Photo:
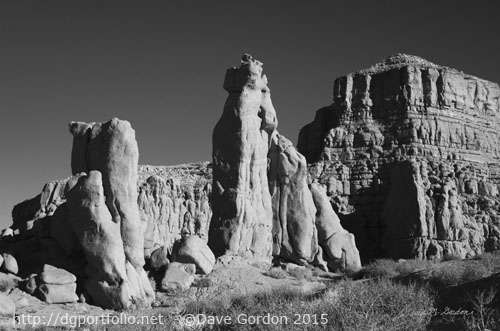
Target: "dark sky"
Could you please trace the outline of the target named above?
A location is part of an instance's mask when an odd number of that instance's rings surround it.
[[[10,212],[14,204],[39,193],[45,182],[70,176],[71,138],[67,125],[68,121],[105,121],[113,117],[129,120],[135,129],[139,145],[141,164],[168,165],[211,159],[211,132],[221,113],[226,95],[222,85],[226,67],[239,65],[241,54],[247,51],[263,62],[279,121],[279,131],[296,143],[299,128],[312,120],[317,109],[330,103],[333,80],[338,76],[367,67],[396,52],[405,52],[494,81],[500,82],[500,21],[494,1],[379,1],[166,1],[46,1],[1,0],[0,8],[0,228],[11,224]]]

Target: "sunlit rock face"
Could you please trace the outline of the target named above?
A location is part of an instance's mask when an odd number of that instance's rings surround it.
[[[129,122],[115,118],[105,123],[90,123],[74,122],[70,123],[70,131],[74,136],[71,167],[74,177],[66,184],[68,220],[79,242],[88,263],[85,289],[95,303],[103,307],[114,309],[125,309],[137,304],[148,306],[154,298],[154,293],[143,267],[145,263],[144,256],[144,239],[137,201],[138,160],[139,154],[135,133]]]
[[[272,220],[271,196],[269,191],[267,173],[268,153],[271,135],[277,126],[277,118],[271,101],[266,77],[262,71],[262,63],[245,54],[239,68],[231,68],[227,70],[224,82],[224,88],[229,94],[225,103],[223,112],[213,131],[213,183],[212,202],[213,214],[209,239],[209,244],[216,255],[235,254],[258,260],[270,259],[272,252],[272,240],[271,236]]]
[[[310,163],[310,179],[326,184],[332,202],[345,228],[354,233],[358,247],[365,258],[378,256],[436,258],[449,254],[465,257],[500,247],[499,237],[498,160],[500,153],[499,136],[500,120],[499,109],[500,87],[496,84],[407,54],[396,54],[370,68],[338,78],[334,84],[332,104],[317,111],[314,121],[302,128],[297,147]]]
[[[342,228],[329,202],[330,213],[317,212],[317,206],[324,206],[310,191],[306,158],[296,150],[291,141],[278,133],[276,113],[272,103],[266,76],[262,74],[262,63],[245,54],[239,68],[232,68],[227,71],[223,87],[229,92],[222,115],[213,132],[213,188],[212,199],[213,217],[210,225],[209,244],[217,256],[224,255],[237,255],[256,260],[268,260],[272,257],[302,264],[314,264],[333,271],[357,270],[360,266],[360,258],[352,235]],[[318,241],[318,223],[329,229],[328,235]]]

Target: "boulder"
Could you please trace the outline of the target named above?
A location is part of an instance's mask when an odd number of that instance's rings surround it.
[[[8,273],[17,274],[19,271],[19,269],[17,261],[14,256],[8,253],[3,253],[2,256],[4,260],[2,267],[2,270],[8,272]]]
[[[167,292],[174,292],[186,290],[190,287],[194,280],[194,273],[196,267],[192,264],[184,264],[177,262],[173,262],[165,269],[165,274],[161,282],[160,290]]]
[[[240,68],[231,68],[227,70],[223,87],[229,94],[226,100],[222,115],[215,127],[212,135],[213,149],[213,184],[212,201],[213,217],[210,225],[209,244],[216,256],[226,254],[235,254],[255,260],[270,260],[272,249],[271,229],[272,225],[272,207],[267,178],[267,156],[270,136],[277,126],[276,114],[272,104],[266,76],[262,72],[262,63],[254,59],[249,55],[243,55]]]
[[[76,290],[77,286],[76,283],[70,283],[62,285],[50,284],[41,284],[37,290],[38,296],[41,300],[51,304],[67,303],[78,302],[78,297],[76,294]]]
[[[14,235],[14,230],[11,228],[8,228],[4,229],[4,230],[2,234],[2,238],[13,237]]]
[[[49,284],[62,285],[66,284],[75,283],[77,279],[75,275],[63,269],[57,268],[53,266],[45,264],[43,270],[43,271],[40,275],[40,280],[42,283]]]
[[[0,319],[13,319],[16,309],[16,307],[13,301],[6,295],[2,293],[0,293]]]
[[[17,287],[19,282],[19,278],[11,274],[8,274],[0,272],[0,292],[8,292]]]
[[[168,249],[164,246],[163,246],[151,252],[150,263],[150,267],[155,270],[158,270],[168,265],[170,262],[168,258]]]
[[[187,264],[191,263],[195,265],[198,273],[203,274],[208,274],[212,271],[215,264],[215,257],[213,253],[206,243],[198,236],[194,235],[187,238],[179,243],[178,248],[174,256],[174,261]]]
[[[38,277],[36,274],[32,274],[25,280],[23,288],[25,292],[31,295],[33,295],[33,294],[37,288],[38,284],[37,285],[38,281],[37,282]]]

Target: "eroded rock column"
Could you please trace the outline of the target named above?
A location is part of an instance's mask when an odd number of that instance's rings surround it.
[[[270,136],[277,126],[276,114],[271,101],[266,77],[262,72],[262,63],[245,54],[239,68],[232,68],[227,70],[223,88],[229,93],[222,115],[213,132],[213,190],[212,199],[213,215],[209,240],[209,245],[217,256],[227,253],[259,259],[267,259],[271,256],[272,244],[271,232],[272,222],[272,209],[267,176],[268,153]]]
[[[68,182],[67,193],[68,217],[83,249],[89,266],[87,270],[88,278],[85,283],[85,287],[94,302],[103,307],[114,309],[124,309],[137,304],[150,304],[155,295],[143,268],[144,262],[144,241],[137,203],[137,185],[138,149],[134,131],[129,122],[116,119],[103,123],[88,123],[72,122],[69,129],[74,136],[72,156],[72,171],[75,176]]]

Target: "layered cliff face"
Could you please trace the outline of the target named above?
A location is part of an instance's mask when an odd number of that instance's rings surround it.
[[[333,104],[318,111],[314,121],[304,127],[299,134],[298,148],[311,164],[310,171],[311,179],[327,185],[329,195],[345,227],[355,234],[357,243],[364,257],[380,256],[429,258],[452,254],[464,257],[499,247],[498,194],[498,173],[500,113],[499,105],[500,89],[498,85],[443,66],[439,66],[417,57],[403,54],[397,54],[370,68],[336,79],[333,91]]]

